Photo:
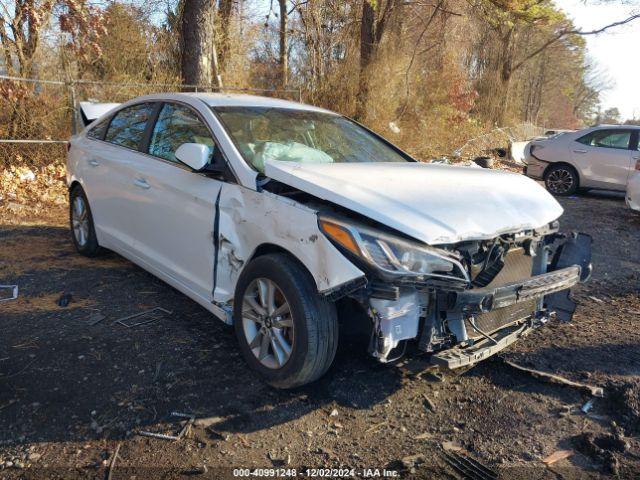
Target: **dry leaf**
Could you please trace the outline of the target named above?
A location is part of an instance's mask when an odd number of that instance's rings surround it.
[[[542,460],[546,465],[550,465],[573,455],[573,451],[569,450],[558,450]]]

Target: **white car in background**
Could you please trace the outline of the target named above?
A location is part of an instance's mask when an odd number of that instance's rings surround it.
[[[101,247],[114,250],[181,291],[235,329],[240,348],[248,364],[277,388],[295,387],[316,380],[332,365],[338,342],[338,321],[363,326],[371,355],[385,363],[401,357],[409,341],[430,354],[433,363],[449,369],[473,364],[499,351],[555,316],[568,321],[576,308],[567,289],[590,276],[590,236],[558,233],[561,205],[536,182],[511,172],[419,163],[376,134],[337,113],[298,103],[250,96],[198,94],[157,94],[132,100],[103,115],[70,141],[67,161],[72,239],[79,253],[95,257]]]
[[[636,165],[636,171],[631,174],[629,180],[627,187],[626,198],[626,202],[629,208],[636,211],[640,212],[640,161],[638,161]]]
[[[640,126],[599,125],[574,132],[561,133],[550,138],[533,140],[525,150],[526,164],[525,174],[532,178],[544,180],[547,190],[556,195],[572,195],[579,189],[597,189],[625,191],[629,177],[640,157],[638,142]]]

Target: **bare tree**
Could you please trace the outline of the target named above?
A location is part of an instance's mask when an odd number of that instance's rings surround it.
[[[9,73],[15,74],[15,64],[17,64],[18,72],[22,76],[31,76],[34,56],[39,45],[42,28],[45,27],[54,7],[54,1],[17,0],[13,2],[2,0],[0,4],[0,38],[5,59],[5,67]]]
[[[363,0],[362,7],[362,15],[360,25],[360,56],[359,85],[356,103],[356,109],[355,118],[362,120],[365,115],[366,105],[369,95],[369,84],[367,76],[367,71],[374,59],[392,13],[395,8],[401,4],[401,0],[386,0],[382,5],[382,2],[373,0]]]
[[[228,59],[230,47],[230,40],[229,35],[232,18],[234,0],[219,0],[218,10],[220,21],[220,38],[219,42],[220,46],[219,53],[219,62],[221,70],[224,70],[228,62]]]
[[[576,89],[573,96],[573,113],[579,118],[585,118],[594,116],[601,94],[606,91],[614,87],[615,83],[605,70],[601,69],[596,65],[590,64],[585,66],[586,72],[584,75],[583,80]]]
[[[219,71],[214,23],[215,6],[212,0],[190,0],[184,2],[181,21],[181,69],[183,81],[188,84],[205,85],[214,85],[219,88],[223,86]]]
[[[69,35],[72,41],[64,46],[73,50],[76,57],[87,55],[99,56],[96,40],[105,33],[104,27],[101,23],[102,18],[87,0],[15,0],[11,2],[7,0],[0,0],[0,42],[6,71],[11,75],[18,75],[22,77],[33,77],[36,72],[35,59],[51,17],[55,14],[61,30]],[[27,133],[30,128],[28,111],[26,103],[36,84],[20,84],[11,82],[10,95],[12,110],[8,132],[11,137],[19,135],[23,129]]]
[[[496,0],[482,0],[475,4],[476,11],[494,31],[497,35],[498,41],[497,56],[490,81],[492,87],[498,95],[497,102],[492,102],[489,109],[489,117],[492,122],[503,126],[511,89],[511,81],[515,72],[519,70],[533,59],[561,40],[572,35],[586,36],[600,34],[612,28],[630,23],[639,18],[640,14],[633,14],[620,21],[614,22],[597,29],[589,31],[575,29],[571,23],[565,20],[551,24],[543,41],[536,45],[522,45],[519,41],[523,30],[532,27],[536,27],[550,23],[556,16],[556,10],[551,3],[542,1],[531,4],[530,2],[517,0],[507,3]]]
[[[288,21],[287,0],[278,0],[279,8],[279,18],[280,22],[279,33],[279,58],[278,60],[281,86],[283,89],[287,88],[289,71],[288,62],[288,34],[287,30],[288,26]]]

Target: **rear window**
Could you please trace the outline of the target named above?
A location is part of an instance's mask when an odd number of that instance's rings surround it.
[[[134,149],[138,149],[144,134],[147,123],[154,109],[154,103],[146,103],[128,107],[115,114],[109,126],[105,137],[105,141],[129,148]]]
[[[623,130],[615,129],[617,130],[596,130],[576,140],[580,143],[591,146],[606,148],[621,149],[628,149],[629,147],[632,132]]]
[[[87,135],[89,138],[102,140],[104,138],[105,132],[109,123],[109,119],[105,119],[95,125],[88,130]]]

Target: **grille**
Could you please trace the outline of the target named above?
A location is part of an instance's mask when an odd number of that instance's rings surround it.
[[[486,333],[491,333],[501,328],[526,317],[534,313],[536,309],[536,300],[530,300],[499,309],[480,315],[475,318],[475,322],[478,327]],[[532,276],[533,260],[532,256],[524,255],[524,248],[513,248],[506,253],[504,260],[504,266],[500,272],[487,287],[492,287],[514,282],[525,280]],[[472,328],[469,322],[467,322],[467,330],[469,338],[477,338],[482,336]]]

